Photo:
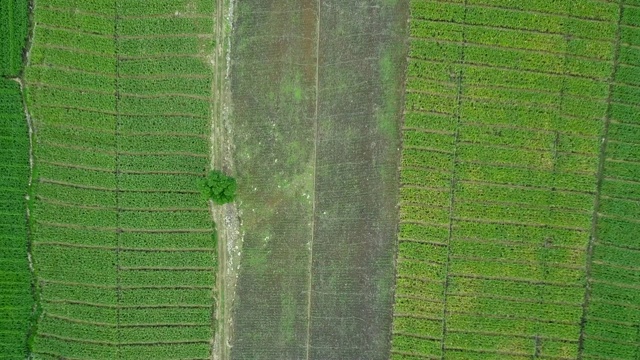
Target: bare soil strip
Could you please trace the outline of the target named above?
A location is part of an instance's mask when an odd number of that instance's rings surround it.
[[[239,181],[244,245],[240,266],[237,300],[233,310],[235,334],[232,339],[231,359],[385,359],[389,357],[396,229],[396,205],[399,128],[406,14],[404,4],[374,0],[364,4],[330,0],[262,0],[240,2],[233,34],[232,70],[233,118],[236,172]]]

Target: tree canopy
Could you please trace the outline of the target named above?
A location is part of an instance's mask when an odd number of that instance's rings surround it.
[[[236,190],[237,186],[235,178],[226,175],[220,171],[216,170],[211,170],[206,178],[202,179],[200,183],[200,189],[203,196],[206,200],[210,199],[215,203],[221,205],[234,201],[236,194]]]

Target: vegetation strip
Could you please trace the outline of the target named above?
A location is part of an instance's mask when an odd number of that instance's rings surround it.
[[[29,23],[28,14],[28,2],[24,0],[0,0],[0,31],[3,35],[0,41],[0,166],[4,170],[0,176],[3,184],[0,193],[0,264],[2,262],[0,286],[0,318],[2,322],[2,340],[0,344],[0,359],[18,359],[27,357],[32,323],[37,314],[34,303],[32,274],[28,254],[29,249],[27,200],[30,175],[30,139],[23,99],[23,92],[21,80],[23,69],[23,55],[26,44]]]
[[[175,20],[172,28],[167,28],[160,18],[146,15],[166,6],[160,4],[141,7],[120,1],[81,3],[63,0],[54,2],[56,9],[38,7],[36,13],[35,40],[26,74],[29,99],[37,132],[36,165],[33,256],[40,283],[43,310],[34,344],[34,353],[54,353],[67,358],[136,359],[142,354],[158,359],[174,356],[189,358],[209,358],[214,331],[210,312],[215,281],[215,259],[214,230],[205,201],[198,197],[197,183],[208,169],[209,86],[206,81],[192,81],[188,88],[179,80],[163,81],[156,75],[211,79],[206,53],[213,48],[213,35],[200,36],[213,10],[209,2],[174,1],[165,11],[194,12],[202,16],[189,16]],[[186,58],[183,53],[166,54],[162,47],[188,35],[196,37]],[[147,314],[144,340],[127,330],[133,315]],[[205,327],[189,327],[185,331],[153,326],[175,323],[178,318],[184,323],[207,323]],[[95,328],[101,322],[115,325],[107,332]],[[56,259],[68,259],[68,268],[54,266]],[[143,59],[137,51],[144,48],[149,56]],[[60,30],[62,13],[66,19],[63,23],[69,30]],[[156,59],[157,68],[148,63],[148,59]],[[134,20],[140,27],[131,27]]]
[[[625,149],[624,163],[600,151],[602,131],[610,133],[621,119],[629,119],[631,108],[612,94],[621,80],[615,69],[617,52],[606,50],[584,52],[583,45],[598,47],[619,42],[618,18],[629,18],[621,13],[619,4],[590,1],[580,5],[568,2],[547,5],[498,1],[438,1],[412,0],[411,11],[404,134],[398,259],[398,263],[392,360],[420,358],[481,358],[480,354],[507,359],[525,356],[536,358],[575,358],[590,349],[591,355],[625,359],[631,355],[630,348],[608,349],[600,336],[580,335],[584,330],[595,329],[586,306],[582,307],[586,283],[617,295],[613,302],[601,292],[597,301],[608,306],[624,306],[622,291],[594,280],[596,273],[610,276],[605,263],[594,258],[616,259],[611,246],[606,248],[589,235],[603,232],[601,222],[608,222],[607,235],[620,223],[630,232],[637,224],[633,216],[620,216],[633,207],[619,205],[605,189],[616,189],[610,179],[619,176],[631,184],[637,172],[622,169],[635,166],[631,149]],[[619,261],[614,261],[616,272],[627,272]],[[601,210],[596,197],[614,213]],[[455,95],[461,83],[466,92]],[[524,36],[532,38],[525,43],[517,40]]]

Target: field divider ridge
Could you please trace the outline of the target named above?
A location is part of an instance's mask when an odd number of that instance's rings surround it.
[[[619,64],[620,52],[621,28],[624,11],[624,0],[619,0],[619,9],[613,61],[609,83],[606,112],[599,155],[598,167],[596,177],[596,193],[594,199],[593,212],[589,239],[586,251],[585,289],[583,303],[583,310],[580,321],[580,332],[578,342],[578,349],[577,360],[583,359],[584,354],[585,332],[591,297],[592,288],[591,281],[591,273],[595,243],[599,241],[597,237],[600,202],[600,195],[602,191],[605,170],[606,154],[608,143],[608,135],[611,122],[613,107],[612,107],[616,76]]]
[[[115,221],[116,231],[115,267],[116,273],[116,301],[118,306],[116,309],[116,324],[115,345],[116,349],[115,353],[117,359],[120,350],[121,336],[120,326],[121,318],[120,307],[122,303],[122,298],[120,254],[122,228],[120,228],[121,217],[120,204],[120,153],[120,135],[121,131],[119,109],[120,111],[119,68],[120,63],[119,54],[119,0],[114,0],[114,25],[113,32],[115,68],[114,79],[114,94],[115,126],[114,130],[115,156],[115,211],[116,217]]]
[[[443,300],[441,350],[441,360],[446,359],[447,318],[449,311],[447,304],[448,298],[448,289],[450,282],[450,265],[452,260],[451,247],[453,236],[454,227],[453,222],[457,220],[454,218],[455,200],[455,191],[457,184],[456,173],[460,132],[462,124],[463,85],[464,73],[464,68],[460,66],[457,82],[457,94],[456,96],[457,104],[455,116],[456,120],[456,124],[453,145],[453,151],[451,164],[452,168],[450,184],[449,218],[446,259],[444,270]],[[466,23],[468,8],[468,0],[464,0],[464,10],[462,23],[462,37],[460,59],[455,64],[460,65],[465,64],[466,36]]]

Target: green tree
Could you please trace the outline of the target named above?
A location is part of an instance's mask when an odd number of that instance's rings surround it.
[[[200,184],[200,189],[203,196],[206,200],[210,199],[215,203],[221,205],[234,201],[236,193],[237,184],[234,178],[226,175],[220,171],[216,170],[211,170],[207,177],[201,180]]]

